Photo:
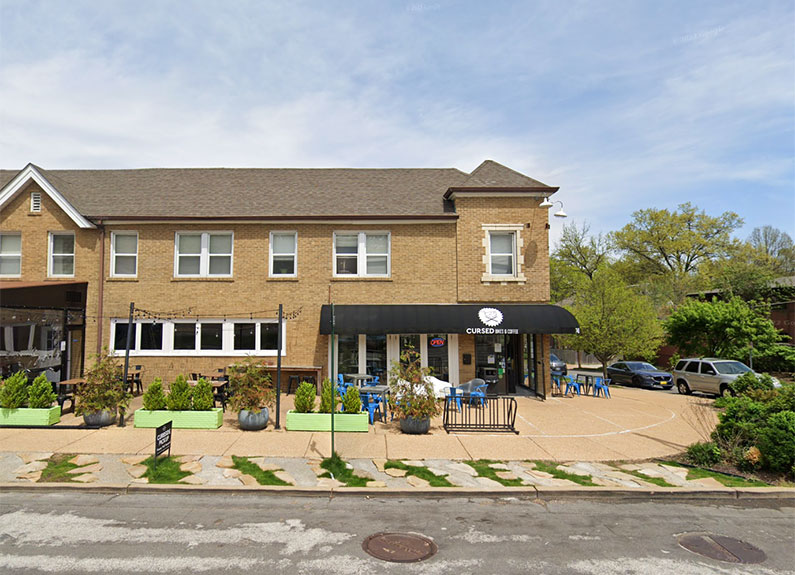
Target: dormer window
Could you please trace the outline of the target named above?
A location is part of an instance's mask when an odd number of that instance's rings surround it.
[[[32,192],[30,195],[30,213],[41,213],[41,192]]]

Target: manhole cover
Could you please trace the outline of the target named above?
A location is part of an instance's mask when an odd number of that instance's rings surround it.
[[[690,551],[716,560],[733,563],[753,564],[762,562],[766,559],[766,555],[763,551],[748,543],[731,537],[706,533],[692,533],[681,535],[678,539],[679,544]]]
[[[366,538],[362,544],[363,549],[369,554],[381,560],[405,563],[422,561],[436,554],[438,550],[437,545],[431,540],[423,536],[409,533],[377,533]]]

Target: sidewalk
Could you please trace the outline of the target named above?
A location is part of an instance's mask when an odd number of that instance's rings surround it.
[[[335,449],[373,489],[405,491],[427,490],[429,483],[411,472],[384,468],[387,460],[398,460],[411,467],[428,469],[433,475],[446,477],[452,486],[482,492],[512,488],[536,493],[540,490],[595,489],[647,492],[719,491],[730,496],[736,492],[712,478],[688,480],[686,469],[649,462],[632,462],[666,457],[682,451],[689,444],[702,438],[699,421],[712,416],[710,400],[634,389],[613,388],[612,399],[585,397],[553,397],[544,402],[528,397],[518,397],[517,434],[447,434],[436,419],[428,436],[401,435],[396,422],[377,423],[366,433],[335,433]],[[182,483],[207,488],[261,488],[254,479],[233,468],[231,456],[247,457],[264,470],[273,472],[292,488],[312,490],[336,490],[343,486],[331,478],[321,478],[320,461],[331,454],[331,433],[293,432],[273,429],[273,423],[261,432],[244,432],[238,429],[234,414],[226,412],[222,428],[215,430],[173,430],[172,454],[179,456],[189,476]],[[37,429],[0,428],[0,486],[31,486],[53,455],[66,454],[82,467],[74,472],[76,482],[118,488],[140,488],[146,482],[140,462],[154,452],[154,429],[136,429],[129,418],[125,427],[110,427],[96,430],[47,428]],[[282,423],[292,404],[292,396],[282,396]],[[81,420],[67,413],[60,425],[78,424]],[[490,460],[480,472],[465,462]],[[584,482],[598,487],[583,488],[573,476],[587,478]],[[554,472],[539,462],[555,462]],[[131,411],[140,405],[140,396],[134,400]]]

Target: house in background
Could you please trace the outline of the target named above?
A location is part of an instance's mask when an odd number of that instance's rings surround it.
[[[568,311],[549,304],[548,211],[539,204],[558,190],[492,161],[486,161],[470,174],[454,169],[201,169],[45,170],[30,164],[20,171],[0,171],[0,357],[7,370],[28,363],[63,379],[81,374],[88,357],[105,346],[118,355],[125,353],[130,305],[135,302],[130,361],[143,367],[147,381],[158,375],[170,382],[178,373],[212,373],[245,356],[255,356],[275,364],[278,338],[277,308],[283,304],[282,355],[286,368],[324,375],[334,372],[384,375],[406,347],[413,346],[438,378],[457,384],[479,376],[491,381],[493,390],[510,394],[524,384],[543,397],[549,385],[549,334],[575,332],[578,324]]]

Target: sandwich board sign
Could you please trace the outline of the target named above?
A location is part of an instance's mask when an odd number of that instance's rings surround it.
[[[154,465],[156,465],[157,457],[167,451],[170,457],[172,426],[172,422],[169,421],[156,428]]]

